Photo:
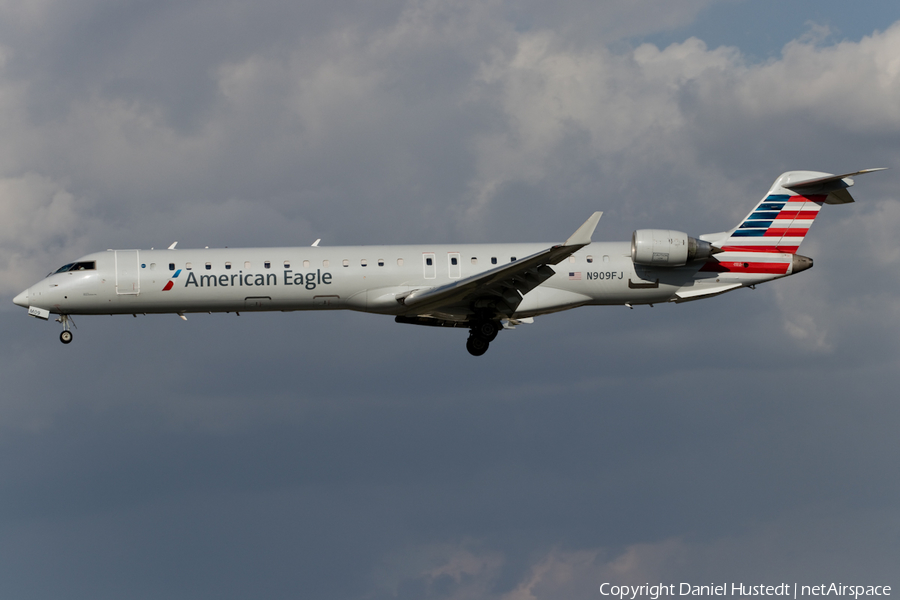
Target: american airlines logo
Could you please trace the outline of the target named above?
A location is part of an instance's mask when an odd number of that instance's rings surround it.
[[[167,291],[171,290],[174,286],[174,279],[178,278],[181,272],[181,268],[174,273],[174,274],[169,280],[164,287],[162,291]]]

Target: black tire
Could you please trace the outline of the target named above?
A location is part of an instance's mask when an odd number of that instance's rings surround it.
[[[472,334],[480,338],[486,342],[492,342],[496,337],[500,329],[500,325],[497,321],[490,320],[486,321],[480,321],[475,323],[471,328]]]
[[[469,353],[474,356],[482,356],[488,349],[490,343],[476,336],[472,335],[467,339],[466,348]]]
[[[64,330],[60,335],[60,341],[64,344],[68,344],[72,341],[73,337],[72,332],[68,330]]]

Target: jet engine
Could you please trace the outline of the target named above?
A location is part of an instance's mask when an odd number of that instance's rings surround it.
[[[715,248],[708,242],[689,237],[686,233],[668,230],[645,229],[633,231],[631,250],[633,263],[640,265],[658,267],[673,267],[682,266],[694,260],[707,258],[716,252]]]

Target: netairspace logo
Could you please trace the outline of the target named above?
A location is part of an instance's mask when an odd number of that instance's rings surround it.
[[[774,585],[734,583],[695,585],[689,583],[671,584],[648,584],[637,586],[602,583],[599,590],[601,595],[631,600],[639,598],[648,598],[654,600],[664,597],[685,596],[775,596],[792,598],[824,596],[834,596],[851,597],[855,599],[868,596],[891,596],[891,586],[879,585],[846,585],[839,583],[812,585],[803,585],[784,583]]]

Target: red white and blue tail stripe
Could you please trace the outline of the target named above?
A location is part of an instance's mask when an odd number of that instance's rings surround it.
[[[793,171],[782,174],[773,184],[768,193],[751,213],[734,229],[727,233],[727,237],[716,241],[715,245],[726,252],[753,252],[795,254],[813,222],[824,204],[842,204],[854,201],[847,190],[854,183],[851,176],[882,170],[877,168],[839,175],[808,171]]]
[[[732,230],[721,233],[701,235],[699,239],[711,244],[715,251],[698,270],[692,283],[683,287],[676,293],[674,301],[683,302],[720,294],[741,287],[751,286],[803,271],[814,265],[812,259],[797,254],[799,247],[824,204],[839,204],[855,202],[847,190],[853,183],[852,176],[878,171],[883,169],[869,169],[840,175],[807,171],[786,172],[777,178],[766,195],[749,214]]]
[[[827,195],[769,194],[759,204],[724,241],[720,242],[723,251],[757,252],[769,252],[795,254],[824,203]]]
[[[824,204],[840,204],[854,201],[847,190],[853,183],[851,176],[872,172],[882,169],[869,169],[841,175],[807,171],[786,172],[776,179],[768,193],[737,227],[725,233],[700,236],[720,250],[699,269],[701,273],[717,273],[731,280],[742,281],[746,284],[787,275],[809,268],[812,264],[811,259],[797,255],[798,249]]]

